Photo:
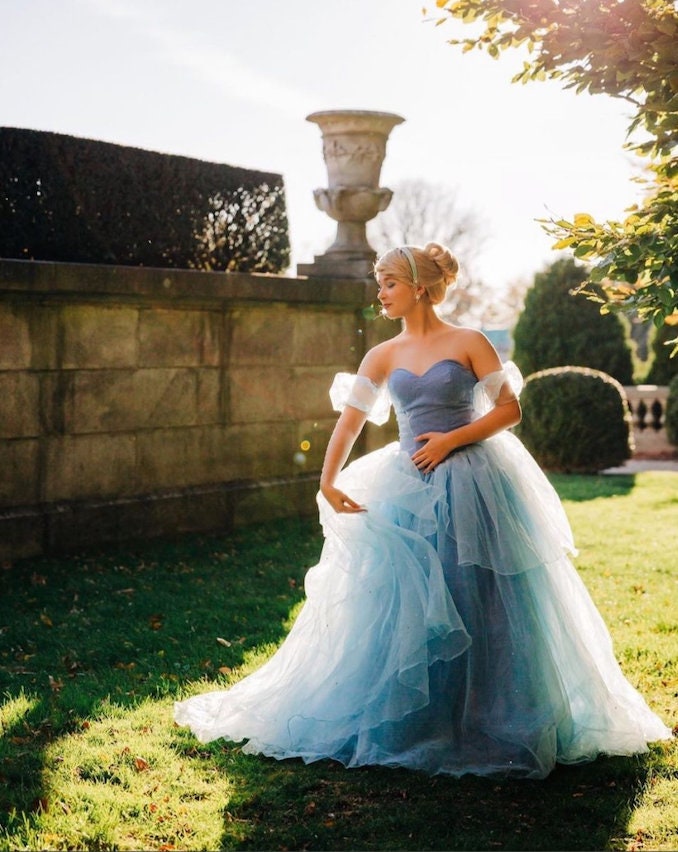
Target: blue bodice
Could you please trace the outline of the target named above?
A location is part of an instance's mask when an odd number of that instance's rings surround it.
[[[401,448],[412,455],[419,446],[415,440],[416,436],[429,431],[446,432],[467,424],[478,416],[473,407],[473,390],[478,380],[471,371],[455,360],[445,359],[434,363],[423,375],[418,375],[404,368],[396,368],[389,377],[388,388],[397,418]]]

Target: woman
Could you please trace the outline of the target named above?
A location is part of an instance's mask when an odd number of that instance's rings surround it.
[[[371,764],[408,767],[434,774],[473,774],[544,778],[557,763],[590,761],[598,755],[646,752],[648,743],[671,734],[619,671],[606,627],[566,554],[575,552],[569,525],[555,491],[522,444],[507,430],[520,420],[519,375],[513,366],[504,367],[484,334],[444,323],[434,309],[457,276],[457,261],[445,247],[431,242],[424,247],[406,246],[388,251],[374,266],[383,315],[403,322],[402,332],[368,351],[355,377],[339,373],[329,394],[340,414],[326,451],[318,500],[326,540],[319,563],[305,576],[306,601],[285,642],[263,667],[228,690],[198,696],[175,704],[176,722],[189,725],[200,740],[247,740],[244,751],[277,757],[332,758],[350,767]],[[342,468],[367,418],[384,423],[393,400],[401,439]]]

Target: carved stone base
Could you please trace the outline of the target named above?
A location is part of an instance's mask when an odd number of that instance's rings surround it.
[[[360,251],[335,251],[316,256],[313,263],[297,264],[297,275],[302,276],[327,278],[354,279],[372,278],[376,254],[373,250],[368,252]]]

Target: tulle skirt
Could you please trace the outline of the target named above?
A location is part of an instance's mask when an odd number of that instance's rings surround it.
[[[318,500],[325,541],[319,563],[308,571],[305,581],[306,600],[286,640],[265,665],[229,689],[196,696],[175,704],[175,719],[204,742],[220,738],[244,743],[244,751],[279,758],[334,759],[349,767],[373,764],[413,768],[432,774],[508,775],[543,779],[556,764],[590,761],[600,754],[631,754],[647,751],[647,744],[672,735],[623,675],[614,656],[609,633],[570,560],[575,551],[570,528],[557,494],[522,444],[509,432],[457,451],[429,475],[423,476],[396,442],[360,458],[342,471],[336,485],[368,508],[364,514],[335,514],[319,494]]]

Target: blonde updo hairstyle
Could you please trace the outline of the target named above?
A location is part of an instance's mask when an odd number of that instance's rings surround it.
[[[459,268],[457,260],[447,247],[435,242],[428,242],[423,247],[411,245],[392,249],[383,254],[376,262],[374,268],[374,276],[387,275],[412,287],[423,286],[431,304],[438,304],[443,301],[448,287],[455,284]],[[415,286],[413,270],[408,255],[408,251],[416,266],[417,280]]]

